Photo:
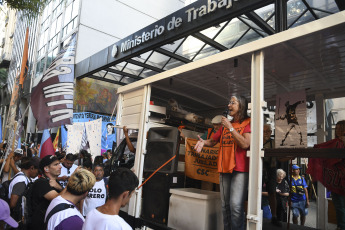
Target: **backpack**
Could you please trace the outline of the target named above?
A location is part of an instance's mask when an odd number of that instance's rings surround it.
[[[48,223],[51,217],[58,212],[65,210],[69,208],[74,208],[74,205],[63,203],[61,203],[56,206],[50,211],[45,219],[44,224],[44,229],[47,229]]]
[[[28,229],[28,227],[31,223],[32,222],[32,218],[33,210],[32,205],[33,187],[34,182],[30,182],[27,186],[25,191],[21,198],[21,204],[19,209],[20,211],[20,216],[22,221],[23,229]]]
[[[16,179],[16,177],[24,174],[17,174],[10,180],[8,180],[2,183],[0,187],[0,199],[3,199],[4,200],[9,204],[10,199],[8,198],[9,192],[9,188],[10,184],[15,177]]]

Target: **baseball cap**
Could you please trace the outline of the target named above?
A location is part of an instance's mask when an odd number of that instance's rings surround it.
[[[14,154],[23,155],[23,150],[19,148],[17,148],[14,152]]]
[[[18,227],[18,223],[10,216],[10,210],[9,206],[7,202],[1,199],[0,200],[0,220],[2,220],[11,226],[11,227],[16,228]]]
[[[292,168],[294,170],[299,169],[301,168],[297,165],[293,165]]]
[[[55,161],[59,161],[57,157],[54,155],[48,155],[46,156],[42,159],[41,160],[39,165],[40,171],[41,169],[43,173],[44,171],[44,167],[48,166]]]
[[[220,124],[222,119],[222,115],[218,115],[214,117],[211,122],[213,124]]]

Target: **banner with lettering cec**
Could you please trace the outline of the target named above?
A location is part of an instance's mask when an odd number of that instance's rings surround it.
[[[202,151],[198,154],[194,149],[195,144],[196,146],[197,140],[188,138],[186,138],[186,142],[185,165],[185,172],[186,176],[195,179],[219,184],[219,174],[217,168],[217,164],[219,147],[219,143],[213,147],[203,147]]]

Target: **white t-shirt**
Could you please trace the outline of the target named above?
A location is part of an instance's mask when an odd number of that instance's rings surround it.
[[[78,166],[73,164],[71,168],[69,170],[62,164],[60,164],[62,168],[61,169],[61,174],[58,176],[61,177],[65,176],[70,177],[75,170]],[[59,182],[63,188],[65,188],[67,184],[68,181],[67,180],[65,181],[61,181]]]
[[[9,185],[9,190],[8,197],[10,200],[12,192],[13,188],[16,184],[21,182],[25,182],[26,186],[27,184],[28,186],[29,180],[23,172],[19,172],[15,175],[19,175],[14,178],[11,179],[13,179]]]
[[[119,215],[110,215],[104,214],[100,212],[96,209],[93,209],[88,213],[82,229],[85,230],[97,230],[101,229],[104,230],[133,230],[129,224],[124,221]]]
[[[88,195],[84,200],[83,204],[83,208],[82,212],[83,216],[86,216],[91,210],[103,205],[106,201],[106,196],[107,194],[104,179],[101,180],[96,182],[93,188],[89,191]]]

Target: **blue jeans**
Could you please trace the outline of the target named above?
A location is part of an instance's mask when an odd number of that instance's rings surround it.
[[[345,197],[341,195],[337,194],[333,192],[332,193],[332,200],[335,207],[336,212],[337,226],[339,228],[342,230],[345,230]]]
[[[306,200],[302,200],[304,201],[292,202],[292,203],[291,207],[292,211],[294,217],[299,217],[299,215],[304,216],[308,215],[308,209],[306,207]]]
[[[220,192],[222,204],[223,221],[225,230],[244,230],[245,224],[244,206],[244,202],[247,196],[248,190],[248,183],[249,173],[233,171],[233,173],[220,173]]]

